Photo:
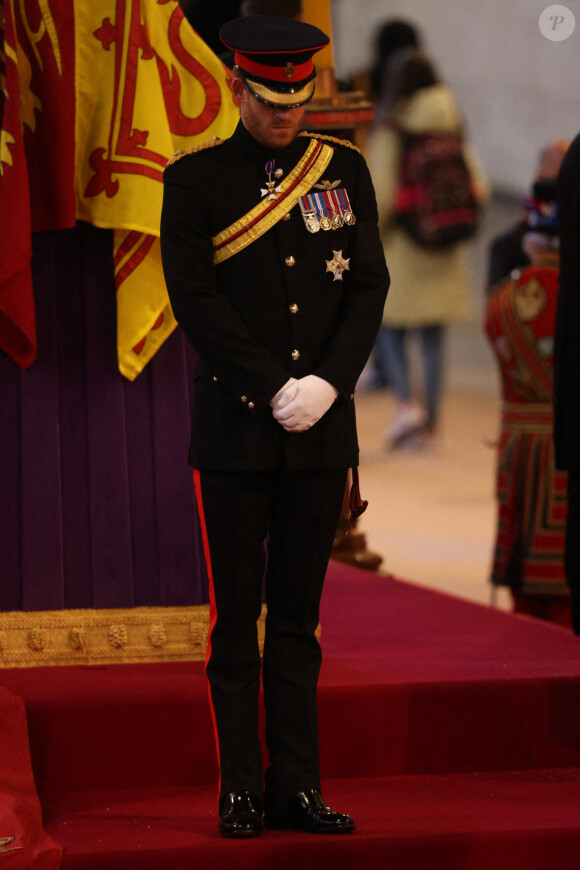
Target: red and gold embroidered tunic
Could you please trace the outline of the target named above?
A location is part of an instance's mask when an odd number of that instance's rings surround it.
[[[485,329],[500,367],[503,399],[502,424],[498,450],[497,486],[498,522],[492,577],[493,584],[510,586],[516,594],[543,595],[566,594],[564,557],[567,475],[556,470],[552,437],[553,425],[552,401],[553,389],[553,341],[559,269],[554,258],[528,267],[502,284],[489,300],[485,314]]]

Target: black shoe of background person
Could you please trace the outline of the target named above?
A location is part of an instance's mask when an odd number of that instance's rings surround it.
[[[232,838],[246,838],[258,836],[262,833],[262,813],[261,804],[257,797],[245,789],[228,793],[222,799],[220,806],[220,813],[219,828],[221,836]]]
[[[319,788],[309,788],[300,792],[292,798],[288,805],[286,813],[281,816],[269,815],[266,810],[265,821],[266,826],[273,829],[297,829],[311,833],[330,833],[335,834],[348,833],[355,830],[355,825],[351,817],[337,812],[327,806],[323,799]]]

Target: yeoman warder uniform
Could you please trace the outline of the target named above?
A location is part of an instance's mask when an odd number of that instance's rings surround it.
[[[316,634],[323,581],[341,508],[348,468],[359,462],[353,393],[380,324],[389,278],[378,233],[375,197],[366,163],[352,144],[303,132],[280,150],[261,145],[240,122],[231,139],[212,141],[177,154],[166,169],[161,238],[164,271],[175,316],[200,357],[195,372],[190,450],[210,581],[210,626],[207,666],[220,767],[220,831],[227,836],[253,836],[261,832],[262,808],[270,827],[295,827],[316,832],[346,832],[355,828],[351,818],[327,808],[320,794],[316,692],[321,656]],[[229,21],[220,32],[225,44],[236,51],[236,72],[252,97],[269,106],[295,107],[309,101],[314,89],[313,53],[329,41],[319,29],[301,22],[262,16]],[[336,398],[311,428],[293,430],[283,415],[320,384]],[[256,631],[264,578],[268,612],[262,670],[269,764],[264,779],[258,731],[258,701],[261,665]],[[278,405],[269,403],[290,383]]]

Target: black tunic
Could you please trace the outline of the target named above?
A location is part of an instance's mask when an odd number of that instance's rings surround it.
[[[554,436],[557,467],[563,470],[580,470],[580,241],[580,133],[574,140],[565,157],[559,174],[557,200],[560,229],[560,285],[556,320],[554,358]]]
[[[381,320],[389,279],[377,226],[377,211],[373,187],[365,161],[355,149],[334,142],[335,153],[322,178],[346,187],[356,219],[355,226],[310,234],[298,206],[249,247],[214,267],[211,238],[255,207],[267,182],[265,163],[271,157],[286,176],[298,162],[312,140],[301,135],[287,147],[276,152],[257,143],[240,123],[233,136],[218,146],[185,155],[166,169],[161,231],[163,265],[174,315],[200,357],[196,370],[189,462],[201,470],[342,469],[359,462],[353,397],[356,381],[369,355]],[[340,396],[318,423],[304,433],[287,433],[273,417],[268,402],[290,377],[300,378],[308,374],[318,375],[337,387]],[[340,250],[351,268],[337,281],[325,265]]]

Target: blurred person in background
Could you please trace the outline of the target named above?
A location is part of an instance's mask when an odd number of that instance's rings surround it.
[[[376,107],[376,121],[368,141],[367,156],[376,191],[381,235],[392,278],[391,292],[374,350],[386,369],[389,383],[397,398],[396,410],[385,432],[387,447],[422,446],[431,441],[437,430],[442,380],[444,330],[447,324],[464,319],[468,316],[471,279],[467,243],[460,237],[472,235],[474,207],[487,196],[487,182],[478,160],[464,142],[462,118],[450,89],[440,81],[432,63],[425,55],[411,48],[404,48],[391,54],[384,68],[385,84]],[[464,170],[463,185],[471,205],[460,212],[468,212],[471,225],[448,226],[457,232],[435,244],[413,236],[400,210],[401,174],[414,139],[427,155],[430,150],[455,149],[453,159],[444,166],[444,173]],[[413,395],[407,352],[407,336],[412,329],[419,333],[423,364],[423,387],[420,398]],[[420,193],[448,204],[456,195],[454,184],[446,185],[444,176],[443,189],[436,193],[435,187],[441,188],[441,176]],[[449,213],[432,214],[436,224]]]
[[[374,43],[375,51],[375,61],[370,73],[372,87],[375,101],[380,102],[388,83],[387,68],[391,57],[400,50],[410,48],[418,50],[422,48],[422,39],[416,27],[408,21],[395,19],[388,21],[381,26],[376,34]]]
[[[534,184],[532,195],[526,202],[526,225],[521,244],[530,264],[499,283],[490,297],[485,310],[485,329],[500,370],[503,402],[501,428],[498,450],[496,493],[498,503],[497,532],[491,582],[511,589],[514,611],[570,626],[570,611],[564,566],[565,529],[567,506],[565,473],[556,471],[553,442],[553,350],[559,271],[559,244],[555,180],[541,180]]]
[[[494,238],[490,244],[489,253],[487,288],[488,295],[503,279],[508,277],[513,270],[527,266],[531,263],[522,245],[524,235],[528,230],[525,209],[521,220],[512,227]],[[557,177],[565,154],[570,144],[569,140],[557,140],[546,147],[540,153],[534,181],[554,181]]]
[[[367,96],[375,102],[381,102],[382,96],[387,84],[387,66],[392,55],[401,50],[407,48],[419,49],[421,45],[421,37],[415,26],[407,21],[395,19],[387,22],[381,26],[376,34],[374,42],[374,63],[369,73],[371,93]],[[388,376],[382,355],[373,349],[370,359],[361,376],[359,386],[364,389],[371,389],[388,386]]]

